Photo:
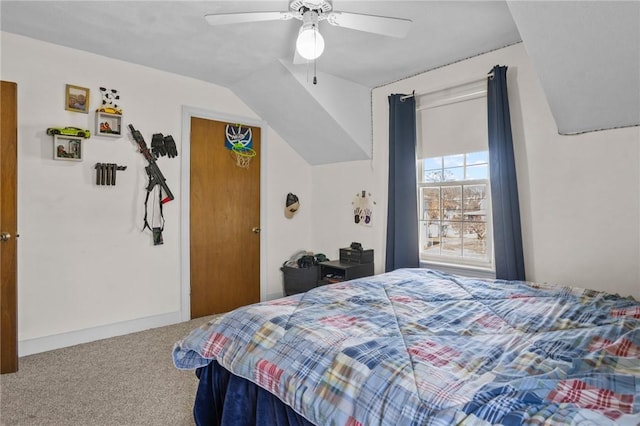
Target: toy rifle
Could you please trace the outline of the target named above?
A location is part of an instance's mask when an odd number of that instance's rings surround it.
[[[141,133],[134,128],[132,124],[127,125],[131,131],[133,137],[139,147],[140,151],[149,164],[145,167],[149,180],[145,202],[145,213],[143,231],[146,227],[154,232],[154,243],[162,245],[161,232],[164,226],[161,228],[151,228],[147,220],[147,204],[150,192],[153,190],[156,185],[159,185],[161,189],[160,194],[160,213],[162,216],[162,205],[174,199],[174,196],[166,183],[166,179],[156,164],[156,158],[150,151]],[[162,192],[163,190],[166,196],[162,199]],[[156,243],[156,238],[159,238],[158,242]]]
[[[160,185],[161,189],[165,192],[166,197],[160,200],[163,205],[164,204],[174,199],[174,196],[166,183],[166,179],[156,164],[156,159],[150,151],[141,133],[133,127],[130,123],[128,126],[130,129],[135,140],[139,147],[142,154],[149,163],[145,168],[149,178],[149,183],[147,187],[147,191],[150,192],[156,185]]]

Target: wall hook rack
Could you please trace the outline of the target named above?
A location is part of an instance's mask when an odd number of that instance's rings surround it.
[[[103,185],[116,186],[116,171],[120,170],[122,171],[126,170],[127,166],[121,166],[114,163],[96,163],[95,167],[96,171],[96,185]]]

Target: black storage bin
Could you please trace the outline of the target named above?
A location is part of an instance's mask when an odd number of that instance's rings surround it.
[[[365,264],[373,262],[374,253],[373,249],[362,250],[358,250],[349,248],[343,248],[339,250],[340,254],[339,258],[340,262],[345,263]]]
[[[302,268],[283,266],[281,268],[283,275],[285,295],[287,296],[299,293],[305,292],[317,286],[319,275],[319,267],[316,265],[310,267]]]

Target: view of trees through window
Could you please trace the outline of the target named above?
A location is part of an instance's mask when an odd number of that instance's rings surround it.
[[[490,208],[488,151],[429,158],[418,161],[421,178],[418,185],[421,212],[420,219],[420,252],[423,259],[451,263],[484,266],[491,266],[492,252],[492,240],[490,230]]]

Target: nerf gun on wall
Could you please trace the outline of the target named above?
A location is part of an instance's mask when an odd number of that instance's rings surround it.
[[[149,180],[146,190],[144,223],[143,230],[147,228],[152,231],[153,237],[154,245],[159,245],[163,244],[162,232],[164,228],[164,220],[162,210],[162,205],[174,199],[174,196],[166,183],[166,179],[156,164],[156,157],[150,151],[141,133],[134,128],[132,124],[128,125],[134,139],[139,147],[140,151],[149,164],[145,167]],[[162,217],[162,227],[152,227],[148,224],[147,205],[150,194],[156,185],[160,186],[159,203],[160,216]],[[164,191],[165,197],[161,196]]]
[[[128,125],[134,139],[138,145],[142,154],[149,163],[145,168],[149,178],[149,183],[147,187],[147,192],[151,192],[156,185],[160,185],[166,196],[165,198],[161,198],[161,203],[164,204],[174,199],[174,196],[166,183],[166,179],[156,164],[156,158],[150,151],[143,137],[139,131],[134,128],[132,124]]]

